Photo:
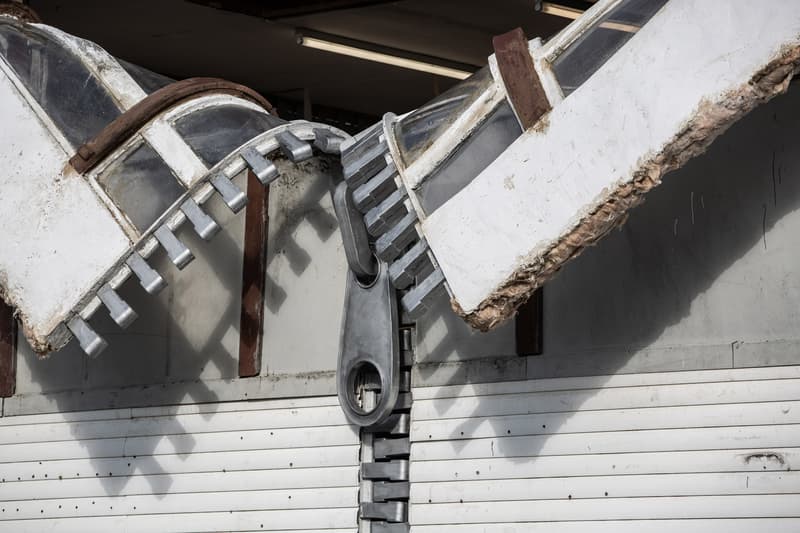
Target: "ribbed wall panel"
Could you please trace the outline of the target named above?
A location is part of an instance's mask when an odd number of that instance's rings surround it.
[[[798,367],[661,373],[536,380],[413,389],[410,520],[413,533],[544,532],[550,533],[759,531],[800,531],[800,413],[800,383]]]
[[[0,418],[0,531],[21,532],[57,531],[61,532],[122,531],[196,532],[237,531],[353,532],[357,529],[359,432],[347,424],[335,398],[326,398],[219,403],[156,408],[124,409],[20,416]]]

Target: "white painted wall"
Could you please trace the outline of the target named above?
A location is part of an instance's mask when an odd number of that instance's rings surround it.
[[[681,372],[520,381],[497,384],[414,388],[411,435],[411,521],[413,533],[442,532],[616,532],[797,531],[800,527],[800,397],[800,366],[769,368]]]
[[[641,161],[661,151],[693,116],[703,100],[715,101],[748,81],[755,72],[776,56],[785,43],[797,44],[800,33],[800,3],[771,0],[754,12],[751,2],[736,0],[721,3],[698,0],[670,2],[577,91],[554,108],[541,131],[528,131],[474,181],[422,223],[422,229],[457,301],[467,313],[473,310],[522,265],[548,249],[605,199],[607,191],[631,180]]]
[[[187,532],[245,531],[354,532],[356,528],[358,481],[358,430],[347,425],[335,396],[310,399],[220,403],[174,407],[113,410],[3,417],[0,427],[0,532],[85,532],[132,531]]]

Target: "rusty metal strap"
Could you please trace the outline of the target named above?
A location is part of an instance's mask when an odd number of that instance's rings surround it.
[[[148,122],[167,109],[182,102],[210,94],[229,94],[255,102],[269,112],[273,112],[273,107],[266,99],[255,91],[243,85],[216,78],[191,78],[167,85],[144,98],[105,127],[98,135],[81,146],[69,161],[78,173],[84,174],[89,171],[108,155],[128,140]]]
[[[17,327],[13,308],[0,299],[0,398],[8,398],[14,395],[16,380],[16,349]]]
[[[518,117],[522,127],[526,130],[532,127],[551,107],[530,55],[528,41],[521,29],[519,28],[493,38],[493,44],[498,67],[504,82],[508,98]]]
[[[38,14],[29,6],[15,2],[5,1],[0,1],[0,16],[9,16],[17,19],[22,22],[29,23],[41,23],[42,21]]]

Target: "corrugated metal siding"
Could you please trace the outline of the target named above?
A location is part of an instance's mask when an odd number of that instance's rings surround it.
[[[800,531],[800,461],[800,366],[788,367],[618,375],[440,387],[414,388],[411,435],[411,496],[410,521],[414,533],[531,532],[563,533],[628,532],[705,532]]]
[[[213,532],[220,531],[355,531],[357,527],[359,439],[357,430],[348,426],[335,397],[222,403],[153,408],[125,409],[6,417],[0,419],[0,530],[18,533],[49,531],[78,532],[101,531]]]

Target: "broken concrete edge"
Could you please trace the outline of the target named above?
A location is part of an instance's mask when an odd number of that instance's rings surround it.
[[[5,277],[0,273],[0,302],[6,305],[13,309],[13,316],[19,325],[19,329],[23,334],[36,352],[42,356],[51,351],[50,345],[47,341],[42,342],[36,334],[27,326],[28,322],[14,302],[5,288]]]
[[[676,136],[658,153],[643,159],[631,179],[621,183],[585,216],[568,232],[542,252],[528,258],[474,310],[466,312],[455,299],[451,300],[452,309],[472,327],[485,332],[493,329],[516,314],[518,308],[530,298],[534,291],[554,276],[564,264],[576,257],[587,247],[593,245],[613,229],[624,224],[629,210],[643,202],[645,194],[660,184],[662,176],[685,165],[689,160],[705,152],[714,140],[738,120],[758,106],[787,91],[792,77],[800,67],[800,42],[783,47],[770,62],[737,89],[731,90],[712,101],[701,101],[693,117]]]

